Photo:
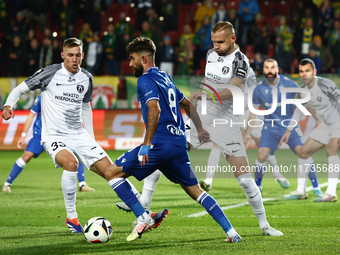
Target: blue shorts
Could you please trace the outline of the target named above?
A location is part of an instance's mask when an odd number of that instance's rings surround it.
[[[44,150],[43,144],[42,146],[41,143],[41,135],[34,135],[29,141],[27,146],[25,150],[34,153],[34,158],[37,158]]]
[[[266,147],[271,149],[270,155],[274,155],[278,147],[280,139],[281,139],[285,131],[279,132],[278,131],[274,132],[269,129],[264,129],[263,127],[262,132],[262,134],[260,139],[258,147]],[[296,154],[295,149],[296,146],[299,146],[304,144],[304,139],[301,131],[300,128],[296,128],[291,131],[291,133],[288,142],[288,144],[291,150]]]
[[[191,167],[191,166],[186,148],[167,143],[161,144],[154,144],[151,148],[149,154],[149,163],[147,163],[142,167],[138,159],[138,152],[140,151],[142,144],[129,151],[120,156],[114,163],[118,166],[122,166],[124,172],[133,176],[140,181],[142,180],[158,169],[171,181],[175,183],[179,183],[180,182],[187,186],[192,186],[198,183],[197,179]]]

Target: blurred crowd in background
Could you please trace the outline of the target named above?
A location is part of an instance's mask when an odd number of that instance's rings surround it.
[[[147,36],[155,42],[157,49],[156,62],[160,69],[171,75],[203,75],[207,51],[213,47],[210,34],[212,26],[219,21],[229,21],[234,25],[238,46],[247,55],[256,74],[261,76],[264,59],[271,57],[277,60],[282,74],[297,73],[298,61],[307,56],[314,60],[318,73],[340,73],[340,2],[328,0],[222,0],[218,1],[210,0],[51,0],[0,0],[0,77],[22,77],[29,76],[44,66],[62,62],[60,54],[63,40],[70,37],[76,37],[83,40],[85,57],[82,65],[94,75],[131,75],[132,71],[128,66],[128,60],[125,53],[126,46],[136,36]]]

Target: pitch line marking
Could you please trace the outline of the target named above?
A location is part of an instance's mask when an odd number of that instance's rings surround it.
[[[233,205],[221,207],[222,210],[224,211],[235,208],[245,206],[250,204],[247,202],[243,202],[245,203],[241,203]],[[201,211],[203,212],[194,213],[189,215],[183,216],[186,217],[200,217],[208,214],[208,212],[206,211]],[[287,194],[282,196],[270,198],[265,198],[264,197],[263,202],[274,200],[285,197],[291,194],[291,193]],[[326,182],[319,185],[320,188],[324,187],[328,185],[328,182]],[[306,188],[306,192],[313,190],[313,186],[310,186]],[[338,184],[340,181],[340,180],[338,180]]]

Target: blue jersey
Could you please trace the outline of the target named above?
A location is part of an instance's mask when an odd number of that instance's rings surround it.
[[[151,67],[141,76],[139,78],[137,82],[137,96],[140,103],[144,121],[147,127],[148,121],[148,108],[147,103],[151,100],[158,100],[161,111],[157,128],[154,136],[152,140],[152,144],[161,143],[170,143],[178,146],[187,147],[185,128],[184,122],[180,110],[179,104],[185,97],[183,93],[175,86],[171,77],[156,67]]]
[[[41,136],[41,131],[42,127],[41,116],[40,111],[41,113],[41,94],[39,94],[37,98],[35,100],[34,104],[31,109],[31,112],[36,115],[36,117],[35,121],[33,125],[33,134]]]
[[[291,104],[286,104],[286,115],[281,115],[281,88],[293,87],[294,88],[299,87],[295,82],[284,76],[278,74],[279,78],[279,83],[273,87],[269,85],[264,78],[256,87],[253,94],[253,102],[254,106],[259,106],[262,104],[266,110],[270,109],[272,107],[273,99],[272,92],[273,88],[277,88],[278,92],[277,97],[277,108],[272,114],[264,116],[264,130],[269,129],[273,131],[284,132],[289,124],[292,117],[295,109],[295,105]],[[287,93],[286,96],[287,99],[293,99],[297,93]],[[284,125],[282,125],[282,120],[283,122]],[[298,125],[295,127],[299,127]]]

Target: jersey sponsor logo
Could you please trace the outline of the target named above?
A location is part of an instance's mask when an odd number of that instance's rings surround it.
[[[222,73],[225,75],[229,72],[230,68],[226,66],[225,65],[222,69]]]
[[[177,127],[173,125],[167,125],[167,130],[174,135],[177,135],[182,136],[186,134],[179,128],[181,127]]]
[[[75,78],[69,77],[68,82],[75,82],[77,80]]]
[[[247,74],[247,71],[244,69],[239,67],[238,69],[237,67],[236,74],[236,75],[240,76],[244,78],[246,78]]]
[[[223,58],[221,57],[220,56],[217,60],[217,62],[222,63],[224,62]]]
[[[208,72],[207,75],[215,79],[220,80],[221,80],[221,77],[219,75]]]
[[[121,162],[121,163],[125,163],[127,161],[126,158],[123,158]]]
[[[80,94],[81,93],[84,91],[84,86],[80,84],[78,85],[77,86],[77,90]]]

